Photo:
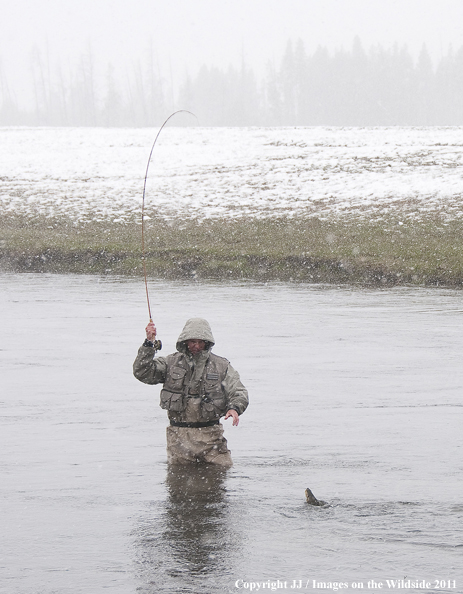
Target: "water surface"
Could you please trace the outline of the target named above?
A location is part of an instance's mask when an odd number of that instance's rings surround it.
[[[368,580],[427,580],[432,586],[412,588],[414,592],[463,592],[463,505],[461,497],[462,446],[463,312],[461,291],[435,289],[354,290],[346,288],[274,284],[194,284],[157,282],[150,285],[153,315],[166,353],[171,352],[187,317],[204,316],[210,321],[216,340],[215,352],[231,360],[249,389],[251,404],[236,429],[224,423],[235,465],[228,473],[202,467],[169,472],[165,460],[165,412],[158,407],[159,388],[141,384],[132,377],[131,366],[148,320],[142,282],[107,277],[1,274],[0,281],[1,340],[0,411],[1,482],[0,591],[10,594],[149,593],[214,593],[250,591],[251,583],[281,584],[279,591],[289,591],[293,580],[302,580],[302,591],[320,591],[314,583],[346,582],[348,591],[361,582],[369,593]],[[308,486],[331,507],[313,508],[305,504],[304,489]]]

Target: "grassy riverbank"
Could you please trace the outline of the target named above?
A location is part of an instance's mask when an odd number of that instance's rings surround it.
[[[393,220],[378,222],[356,219],[325,221],[314,219],[294,220],[281,218],[276,220],[215,220],[167,223],[150,220],[146,225],[146,263],[149,276],[160,278],[240,279],[343,283],[390,286],[404,284],[463,287],[463,221],[445,222],[436,218],[421,222]],[[12,217],[0,221],[0,268],[4,271],[142,275],[140,224],[92,223],[76,226],[65,220],[37,219],[30,221]]]

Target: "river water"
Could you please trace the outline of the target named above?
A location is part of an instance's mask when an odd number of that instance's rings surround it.
[[[210,321],[216,340],[215,352],[230,359],[249,391],[251,404],[236,428],[224,422],[235,465],[225,473],[202,467],[168,471],[165,453],[165,412],[158,407],[159,388],[141,384],[132,377],[131,365],[143,338],[147,317],[143,282],[112,277],[4,274],[0,275],[1,332],[0,337],[1,472],[0,591],[10,594],[41,594],[218,593],[260,591],[361,591],[463,592],[463,506],[461,480],[463,465],[463,312],[461,291],[403,288],[368,290],[310,285],[154,282],[150,286],[153,316],[164,344],[163,355],[173,351],[176,339],[187,317],[202,316]],[[308,506],[303,493],[306,487],[331,505],[319,508]]]

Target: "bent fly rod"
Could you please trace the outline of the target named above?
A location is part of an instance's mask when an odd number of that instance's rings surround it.
[[[144,181],[142,204],[141,231],[142,255],[145,287],[149,317],[149,321],[152,322],[152,317],[149,296],[146,267],[145,246],[144,221],[145,213],[145,202],[146,188],[148,173],[155,145],[163,129],[170,119],[179,113],[187,113],[194,116],[197,119],[194,113],[182,109],[174,112],[166,119],[160,128],[154,140],[148,159]],[[156,350],[161,350],[162,344],[160,340],[154,341],[154,346]]]

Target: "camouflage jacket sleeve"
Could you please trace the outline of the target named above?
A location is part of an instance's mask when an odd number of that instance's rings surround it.
[[[225,378],[223,382],[224,389],[227,395],[229,403],[229,407],[237,411],[240,416],[246,409],[249,402],[247,389],[245,388],[240,379],[238,372],[229,364]]]
[[[133,375],[140,381],[147,384],[153,384],[164,383],[166,378],[166,373],[167,367],[165,357],[154,358],[155,352],[154,348],[142,346],[138,349],[138,353],[133,365]]]

